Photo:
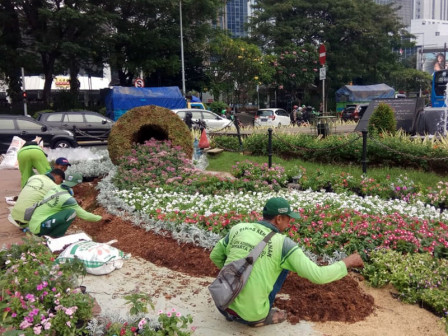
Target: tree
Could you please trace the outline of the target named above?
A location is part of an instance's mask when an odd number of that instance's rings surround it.
[[[327,84],[331,85],[332,91],[350,82],[357,84],[375,84],[383,81],[387,78],[387,74],[397,67],[398,54],[393,51],[399,48],[403,37],[410,35],[403,31],[403,25],[399,22],[392,5],[379,5],[369,0],[322,0],[318,1],[308,0],[292,0],[285,3],[272,0],[258,0],[255,6],[255,14],[250,24],[253,34],[253,39],[267,52],[280,48],[286,48],[292,44],[299,47],[308,44],[314,45],[317,50],[319,44],[324,43],[327,50]]]
[[[145,1],[134,3],[122,0],[114,0],[107,5],[109,11],[119,13],[110,23],[116,29],[111,39],[110,59],[111,67],[117,70],[120,85],[127,86],[131,85],[134,78],[142,72],[152,81],[160,85],[164,83],[175,81],[179,84],[181,71],[180,54],[180,17],[178,0],[163,0]],[[192,74],[195,70],[202,71],[201,66],[203,62],[203,52],[206,40],[211,28],[210,22],[216,18],[218,10],[222,5],[219,0],[200,0],[182,3],[185,54],[186,64],[186,72]],[[200,82],[200,77],[195,81]]]
[[[431,91],[431,87],[432,77],[429,73],[422,71],[410,68],[401,68],[390,73],[389,82],[393,83],[394,88],[400,91],[411,92],[425,92],[427,93]]]
[[[233,39],[225,34],[221,34],[214,40],[210,42],[210,66],[208,73],[210,84],[210,89],[216,97],[223,91],[229,97],[235,94],[235,99],[229,98],[233,103],[241,103],[241,97],[246,97],[252,89],[254,91],[258,83],[269,83],[275,70],[264,58],[260,50],[256,45],[248,43],[239,39]]]
[[[38,69],[29,67],[27,62],[26,68],[32,72],[43,73],[45,80],[43,92],[43,101],[50,103],[50,95],[53,78],[56,67],[60,69],[69,68],[73,79],[76,78],[79,67],[86,60],[102,61],[91,56],[99,49],[95,47],[101,44],[95,41],[101,41],[104,33],[102,15],[98,15],[98,9],[95,2],[87,0],[71,0],[67,1],[53,0],[24,0],[11,3],[13,7],[8,9],[17,17],[17,24],[20,34],[20,46],[19,59],[30,58],[35,59],[40,58],[40,65]],[[79,88],[78,82],[72,79],[73,90],[76,92]],[[8,60],[13,60],[11,55]]]

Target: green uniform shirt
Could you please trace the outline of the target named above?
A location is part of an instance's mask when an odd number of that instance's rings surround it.
[[[229,308],[237,313],[243,319],[250,322],[262,320],[268,315],[270,307],[269,296],[278,277],[284,269],[292,271],[316,284],[328,283],[342,278],[348,274],[344,261],[340,261],[328,266],[319,266],[312,262],[291,239],[281,234],[276,234],[271,239],[255,263],[247,283]],[[258,223],[241,223],[232,227],[228,235],[219,241],[212,251],[210,257],[213,262],[220,268],[233,261],[246,257],[253,248],[271,231],[279,232],[275,226],[268,222],[263,221]]]
[[[86,211],[79,206],[75,198],[71,196],[69,192],[67,192],[58,196],[36,208],[29,223],[29,228],[31,232],[35,234],[39,234],[40,232],[41,223],[45,221],[49,217],[57,213],[62,210],[67,209],[75,209],[76,215],[82,219],[93,222],[100,221],[102,217],[91,213]],[[51,196],[56,193],[66,190],[62,187],[57,185],[57,186],[51,189],[44,197],[45,199]]]
[[[26,209],[30,207],[35,203],[41,201],[50,189],[51,189],[57,185],[54,181],[53,176],[49,173],[43,175],[35,175],[29,178],[26,184],[21,191],[15,204],[11,212],[11,214],[14,220],[19,221],[23,223],[27,223],[29,221],[24,220],[24,214]]]

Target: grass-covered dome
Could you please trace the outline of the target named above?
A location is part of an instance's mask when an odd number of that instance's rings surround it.
[[[150,139],[154,138],[161,141],[166,140],[170,140],[173,145],[182,147],[188,157],[191,157],[193,152],[193,142],[191,134],[185,123],[173,112],[169,109],[153,105],[148,105],[134,108],[122,115],[113,126],[109,135],[108,142],[108,149],[110,158],[113,163],[117,164],[120,157],[125,153],[131,149],[134,143],[141,144]]]

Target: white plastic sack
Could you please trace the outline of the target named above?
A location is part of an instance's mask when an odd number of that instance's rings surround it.
[[[0,164],[0,169],[18,169],[17,153],[20,149],[24,145],[26,141],[21,138],[17,136],[14,136],[9,147]]]
[[[124,260],[130,256],[124,254],[122,251],[109,245],[109,244],[115,241],[107,243],[101,243],[90,241],[80,241],[69,246],[60,254],[56,260],[56,262],[60,263],[77,258],[85,265],[87,273],[98,275],[108,274],[116,269],[120,269],[123,265]]]

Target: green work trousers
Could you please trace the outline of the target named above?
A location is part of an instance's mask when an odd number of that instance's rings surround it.
[[[31,176],[34,175],[33,168],[36,169],[39,174],[44,174],[50,171],[51,169],[50,165],[44,152],[40,149],[36,148],[32,148],[28,149],[24,146],[18,153],[17,157],[19,165],[19,169],[21,174],[21,188],[23,188]]]
[[[64,235],[68,228],[76,217],[76,213],[74,209],[65,209],[55,214],[50,216],[45,220],[41,223],[41,227],[38,236],[46,235],[55,238],[61,237]]]

